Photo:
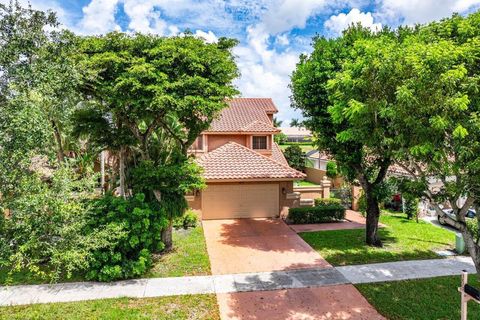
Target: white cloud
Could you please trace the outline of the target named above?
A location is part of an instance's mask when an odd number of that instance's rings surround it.
[[[402,24],[412,25],[418,23],[424,23],[450,16],[453,12],[464,13],[480,7],[480,0],[404,0],[400,1],[396,0],[384,0],[380,1],[376,16],[384,22],[394,26]]]
[[[167,23],[162,19],[159,11],[154,9],[157,1],[143,0],[124,0],[124,11],[130,20],[128,27],[129,31],[148,33],[153,33],[157,34],[164,35],[168,29]]]
[[[214,43],[218,41],[218,37],[211,31],[205,32],[201,30],[196,30],[195,35],[200,38],[202,38],[208,43]]]
[[[115,19],[115,13],[119,0],[92,0],[89,4],[82,9],[83,13],[83,17],[79,23],[77,27],[77,31],[84,34],[102,34],[114,30],[120,30],[120,27],[116,24]]]
[[[334,35],[340,35],[342,31],[346,29],[351,25],[360,22],[362,26],[370,29],[376,31],[381,30],[382,26],[381,23],[374,23],[374,18],[370,12],[366,13],[361,12],[359,9],[353,8],[348,14],[342,13],[335,15],[331,16],[324,24],[325,28],[330,31]]]

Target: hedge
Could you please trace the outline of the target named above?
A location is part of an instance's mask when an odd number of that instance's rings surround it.
[[[328,205],[332,204],[336,204],[340,205],[342,204],[341,199],[333,198],[318,198],[314,200],[315,202],[315,206]]]
[[[290,223],[295,224],[308,224],[317,223],[334,222],[344,220],[345,216],[345,208],[338,204],[330,204],[326,205],[321,205],[313,207],[308,207],[292,208],[289,210],[288,219]]]

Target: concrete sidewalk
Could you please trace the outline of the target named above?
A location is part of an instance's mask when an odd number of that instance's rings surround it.
[[[411,279],[427,278],[460,274],[463,269],[471,273],[476,273],[470,257],[455,257],[446,259],[408,261],[328,268],[319,268],[269,272],[170,278],[157,278],[122,281],[111,283],[97,283],[89,282],[56,284],[52,285],[28,285],[22,286],[0,287],[0,306],[40,303],[77,301],[124,297],[132,297],[136,298],[194,294],[201,294],[267,291],[275,290],[322,287],[335,285],[391,281]]]

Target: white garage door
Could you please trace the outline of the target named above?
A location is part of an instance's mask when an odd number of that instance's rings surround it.
[[[274,217],[279,215],[279,188],[278,184],[247,184],[221,185],[209,184],[202,194],[202,215],[203,219],[216,219]]]

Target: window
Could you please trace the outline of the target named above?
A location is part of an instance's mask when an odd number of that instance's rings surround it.
[[[254,149],[258,149],[263,150],[267,149],[267,136],[253,136],[252,143],[252,148]]]
[[[203,150],[203,135],[201,135],[197,137],[197,138],[194,142],[190,148],[192,150]]]

